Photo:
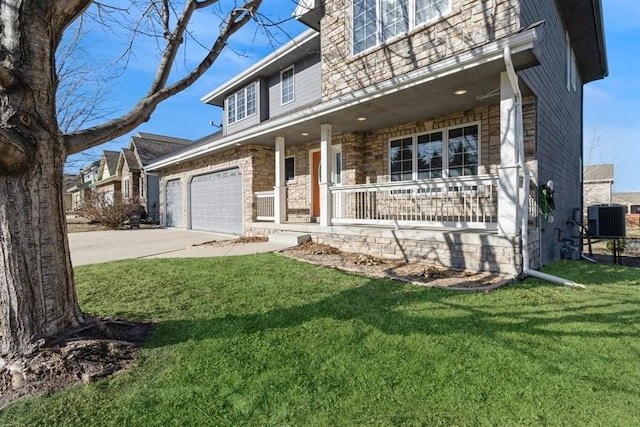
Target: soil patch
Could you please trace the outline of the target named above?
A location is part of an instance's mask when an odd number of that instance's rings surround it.
[[[78,384],[85,383],[131,369],[140,348],[153,330],[153,324],[133,322],[114,319],[106,319],[88,318],[86,324],[63,335],[42,344],[37,351],[30,355],[19,359],[8,360],[0,358],[0,409],[24,396],[35,396],[46,395]]]
[[[268,238],[264,236],[244,236],[231,240],[224,240],[204,242],[204,243],[193,245],[193,247],[197,248],[216,247],[220,247],[241,244],[254,243],[258,243],[267,242]]]
[[[319,265],[338,269],[344,271],[365,275],[370,277],[383,278],[408,282],[423,286],[472,291],[488,291],[514,282],[513,276],[456,270],[419,263],[414,263],[385,259],[365,254],[344,252],[334,247],[308,241],[296,247],[280,251],[286,256]]]

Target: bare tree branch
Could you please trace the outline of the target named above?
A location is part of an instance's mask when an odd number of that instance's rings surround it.
[[[225,47],[230,36],[241,28],[254,17],[263,0],[254,0],[248,1],[241,7],[233,9],[230,13],[219,35],[207,54],[193,71],[170,86],[165,87],[174,60],[186,28],[199,2],[193,0],[188,2],[181,16],[176,24],[175,29],[168,41],[155,78],[147,95],[138,102],[129,112],[118,118],[98,126],[69,134],[64,136],[66,150],[67,154],[74,154],[112,139],[128,132],[147,120],[160,102],[185,89],[195,82],[213,64]],[[216,2],[205,2],[210,5]]]

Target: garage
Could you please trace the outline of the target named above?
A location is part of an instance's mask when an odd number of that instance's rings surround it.
[[[200,230],[234,234],[242,234],[243,230],[242,213],[242,175],[239,168],[235,168],[197,176],[192,179],[190,187],[191,199],[191,229]]]
[[[182,216],[182,188],[180,179],[175,179],[168,181],[167,180],[165,196],[165,227],[183,227]]]

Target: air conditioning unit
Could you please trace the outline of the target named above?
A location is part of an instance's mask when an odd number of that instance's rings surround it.
[[[588,227],[590,235],[597,238],[616,239],[624,238],[626,234],[625,213],[625,207],[621,205],[594,205],[588,207]]]

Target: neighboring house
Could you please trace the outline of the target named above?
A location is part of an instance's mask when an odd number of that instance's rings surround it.
[[[100,162],[98,170],[98,180],[91,185],[98,192],[104,194],[106,200],[113,200],[121,191],[121,177],[117,172],[117,167],[120,153],[117,151],[104,150]]]
[[[622,192],[618,193],[612,193],[612,203],[621,205],[625,206],[627,214],[640,214],[640,192]]]
[[[63,198],[63,205],[66,213],[73,210],[73,193],[68,191],[75,188],[81,183],[81,175],[65,174],[63,176],[63,184],[62,188],[63,192],[62,194]]]
[[[590,206],[598,204],[612,204],[612,189],[614,181],[614,164],[599,164],[586,166],[585,165],[583,173],[583,201],[584,211],[586,214],[586,209]]]
[[[158,220],[160,215],[159,203],[159,182],[157,173],[149,173],[145,167],[156,159],[190,144],[191,140],[141,132],[131,138],[129,148],[121,150],[120,162],[118,164],[118,171],[122,178],[123,186],[123,193],[126,198],[138,197],[151,218]]]
[[[394,0],[302,0],[293,14],[312,28],[202,98],[204,102],[224,109],[223,133],[163,157],[147,166],[160,175],[161,222],[166,226],[250,235],[290,231],[310,234],[314,240],[354,251],[439,264],[450,267],[518,274],[522,267],[524,237],[529,242],[525,248],[534,268],[560,258],[561,247],[555,227],[566,237],[576,234],[567,223],[582,204],[581,178],[583,85],[608,75],[600,0]],[[537,215],[538,186],[551,180],[555,183],[555,224],[548,226],[548,215]],[[522,231],[522,199],[532,202]],[[530,188],[523,188],[524,165],[532,172]]]
[[[80,180],[77,184],[65,190],[67,194],[71,194],[71,209],[75,211],[81,208],[84,203],[85,199],[89,194],[94,183],[98,181],[98,172],[100,164],[100,160],[96,160],[84,168],[81,168],[79,172]]]

